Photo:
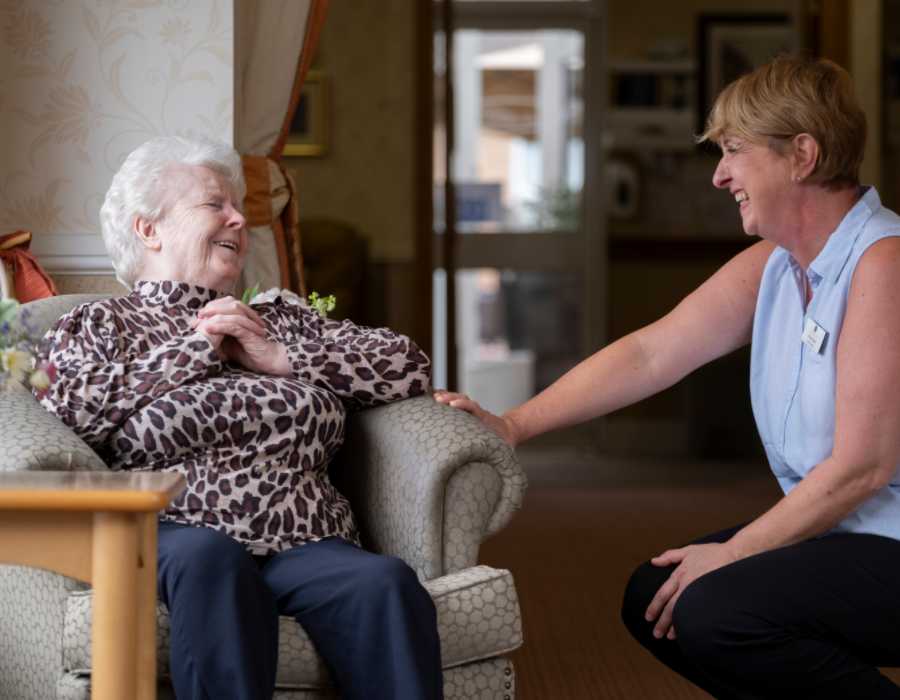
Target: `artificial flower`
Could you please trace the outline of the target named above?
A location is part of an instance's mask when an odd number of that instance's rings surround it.
[[[40,393],[45,392],[49,387],[51,383],[51,379],[45,370],[41,369],[38,369],[33,372],[29,378],[29,384]]]
[[[32,367],[32,356],[27,352],[13,347],[0,350],[0,364],[3,370],[9,374],[14,380],[20,382],[24,380]]]
[[[36,367],[34,360],[36,338],[39,333],[26,309],[22,309],[14,299],[2,299],[0,303],[0,390],[5,388],[9,380],[22,383],[33,388],[38,397],[43,396],[56,378],[57,370],[51,363],[43,363]]]

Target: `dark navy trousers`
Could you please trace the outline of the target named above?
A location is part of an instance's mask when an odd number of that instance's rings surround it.
[[[275,689],[279,615],[292,616],[302,625],[329,669],[343,699],[429,699],[442,697],[442,674],[434,604],[412,570],[400,559],[369,553],[337,537],[322,540],[267,557],[255,557],[230,537],[208,528],[159,523],[158,592],[171,617],[170,669],[177,700],[269,700]]]
[[[673,609],[676,640],[653,638],[653,623],[643,619],[647,606],[675,567],[655,567],[647,561],[634,572],[626,588],[622,611],[623,621],[634,637],[658,659],[720,700],[802,699],[829,700],[900,700],[900,689],[878,671],[878,667],[900,666],[900,541],[875,535],[841,533],[824,536],[748,557],[699,577],[686,588]],[[728,541],[739,526],[698,539],[696,543]]]

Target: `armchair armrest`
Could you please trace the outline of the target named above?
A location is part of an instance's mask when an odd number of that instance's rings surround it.
[[[0,471],[37,470],[83,470],[104,471],[108,468],[95,452],[56,417],[45,410],[23,386],[12,382],[5,390],[0,389],[0,446]]]
[[[478,543],[503,528],[521,504],[526,480],[510,446],[468,413],[439,404],[430,397],[423,396],[352,414],[348,417],[347,440],[333,468],[336,485],[351,501],[367,546],[382,553],[400,556],[427,580],[476,564]]]

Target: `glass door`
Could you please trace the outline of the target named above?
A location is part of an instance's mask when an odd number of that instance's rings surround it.
[[[434,311],[435,385],[459,387],[491,411],[500,413],[539,392],[602,343],[605,324],[605,283],[606,245],[601,202],[599,125],[602,97],[601,3],[587,0],[545,2],[456,0],[440,17],[449,18],[450,41],[441,30],[435,40],[436,95],[434,141]],[[445,204],[450,196],[454,202],[449,212]]]

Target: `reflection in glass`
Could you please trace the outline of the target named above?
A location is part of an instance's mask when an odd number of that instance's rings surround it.
[[[496,231],[577,230],[583,181],[583,110],[582,83],[584,44],[581,32],[561,30],[501,32],[497,31],[461,30],[454,34],[455,149],[454,160],[457,206],[457,229],[462,232]],[[443,123],[436,121],[434,137],[435,226],[438,232],[444,215],[442,181],[446,155],[439,149],[443,141]],[[443,72],[436,71],[436,88]],[[436,115],[441,113],[442,104],[436,104]],[[436,65],[442,65],[443,57],[436,57]]]
[[[459,376],[459,389],[473,397],[489,410],[500,413],[526,400],[549,385],[579,361],[580,333],[583,321],[578,301],[582,293],[580,276],[572,273],[501,270],[490,268],[458,270],[456,277],[457,309],[457,339],[456,358]],[[446,278],[443,270],[436,270],[434,279],[435,328],[442,327],[443,319],[438,319],[438,311],[444,308]],[[446,360],[442,353],[435,356],[434,386],[444,387]]]

